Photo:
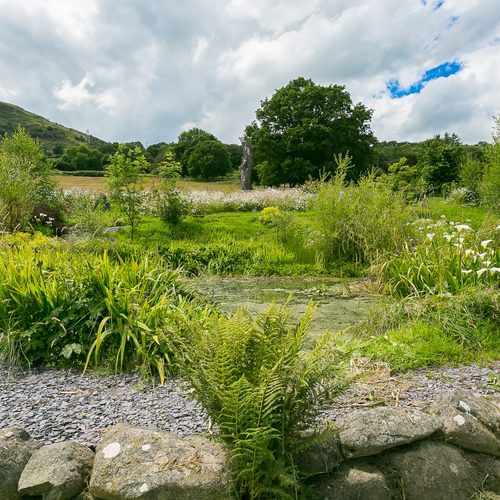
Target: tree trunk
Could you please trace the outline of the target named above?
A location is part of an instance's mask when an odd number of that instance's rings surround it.
[[[251,146],[246,134],[239,138],[243,148],[243,157],[242,162],[240,166],[240,170],[241,190],[252,190],[252,178],[253,160]]]

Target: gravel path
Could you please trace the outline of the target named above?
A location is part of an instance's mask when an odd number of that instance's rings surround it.
[[[53,370],[18,373],[0,367],[0,427],[17,426],[24,428],[35,438],[47,444],[64,440],[72,439],[94,448],[101,437],[103,429],[120,421],[140,426],[152,426],[171,431],[183,436],[208,430],[203,410],[183,389],[178,380],[169,380],[162,386],[145,385],[142,379],[134,375],[101,376],[85,375],[69,371]],[[358,382],[342,395],[331,409],[322,412],[321,419],[333,419],[354,409],[358,410],[378,405],[387,405],[423,408],[431,402],[438,393],[460,387],[486,394],[499,394],[500,384],[500,362],[496,362],[489,367],[472,366],[415,371],[398,377],[391,377],[390,373],[382,367],[362,382]]]

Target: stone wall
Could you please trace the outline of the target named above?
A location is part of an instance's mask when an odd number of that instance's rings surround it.
[[[500,399],[480,397],[464,390],[442,395],[426,412],[389,407],[354,412],[322,429],[312,445],[301,456],[300,468],[308,477],[312,498],[343,500],[389,500],[393,499],[422,500],[500,499]],[[24,430],[11,428],[0,430],[0,500],[6,500],[37,497],[44,500],[85,499],[219,499],[232,498],[227,450],[220,444],[201,437],[180,438],[169,432],[118,425],[107,430],[95,453],[87,447],[71,441],[42,446],[32,440]]]

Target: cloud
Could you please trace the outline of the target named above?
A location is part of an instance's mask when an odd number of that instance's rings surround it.
[[[490,138],[491,116],[498,111],[500,81],[495,56],[500,29],[497,0],[384,0],[312,0],[308,3],[301,0],[187,0],[180,2],[121,0],[28,0],[0,0],[0,97],[50,119],[112,141],[140,140],[146,143],[175,140],[185,127],[195,123],[228,142],[237,142],[245,126],[253,120],[260,101],[295,77],[304,76],[324,85],[344,84],[354,99],[374,109],[373,130],[380,139],[421,139],[443,130],[456,131],[466,142]],[[464,65],[459,72],[436,78],[443,61]],[[417,86],[421,92],[392,99],[386,83],[395,78],[394,92],[405,92]]]

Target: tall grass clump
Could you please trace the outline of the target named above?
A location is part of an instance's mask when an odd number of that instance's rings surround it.
[[[274,306],[252,320],[241,310],[229,319],[220,319],[204,331],[199,333],[187,349],[194,362],[186,371],[197,398],[203,405],[211,419],[218,424],[222,438],[230,447],[238,498],[297,498],[300,487],[299,471],[296,464],[297,454],[304,443],[302,432],[312,424],[320,403],[334,390],[338,390],[340,378],[334,377],[339,369],[339,357],[327,335],[316,341],[310,350],[303,350],[308,338],[307,334],[313,311],[311,306],[296,326],[291,326],[289,309],[286,304],[280,307]]]
[[[412,235],[413,229],[410,223],[413,217],[412,210],[405,202],[401,194],[393,192],[386,184],[377,183],[374,175],[370,174],[360,179],[358,185],[347,183],[346,174],[349,167],[349,157],[342,157],[338,160],[338,169],[334,178],[320,187],[316,199],[312,202],[313,222],[313,229],[310,234],[309,245],[316,250],[320,259],[328,263],[336,260],[354,262],[362,265],[374,262],[381,256],[399,250]]]
[[[481,289],[477,288],[468,289],[457,295],[438,295],[430,294],[419,297],[408,297],[404,299],[387,303],[382,309],[373,313],[365,320],[354,327],[353,336],[359,344],[358,352],[374,360],[388,363],[393,371],[402,371],[446,364],[459,365],[488,362],[500,358],[500,337],[498,333],[498,325],[500,321],[500,293],[494,289]]]
[[[0,350],[9,361],[30,365],[50,365],[103,366],[114,370],[139,369],[148,373],[157,373],[162,380],[166,373],[175,372],[177,347],[183,334],[182,326],[187,318],[196,317],[201,323],[211,313],[180,282],[175,272],[167,269],[158,257],[144,255],[141,259],[111,260],[107,255],[74,253],[64,243],[52,244],[50,251],[46,251],[46,241],[22,241],[0,245]]]

